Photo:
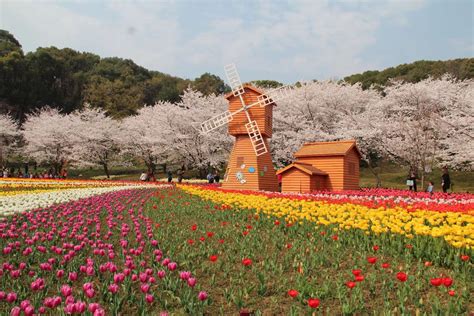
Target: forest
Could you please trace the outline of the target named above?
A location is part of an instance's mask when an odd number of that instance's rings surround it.
[[[0,113],[10,113],[18,122],[23,122],[28,114],[46,105],[59,110],[63,113],[69,113],[82,108],[86,103],[104,111],[109,116],[116,118],[123,118],[136,113],[145,105],[152,105],[160,101],[176,103],[180,101],[184,91],[189,88],[200,92],[206,96],[212,94],[219,95],[230,89],[222,79],[215,75],[206,72],[196,79],[186,79],[141,67],[131,60],[114,57],[101,57],[93,53],[76,51],[70,48],[40,47],[33,52],[24,53],[20,42],[12,34],[5,30],[0,30]],[[390,68],[380,71],[368,71],[346,77],[344,81],[352,84],[361,83],[363,89],[368,89],[373,85],[380,90],[394,79],[400,79],[407,82],[415,83],[429,77],[438,78],[447,73],[460,80],[474,78],[474,58],[467,58],[445,61],[419,61]],[[275,80],[254,80],[252,83],[264,88],[272,88],[283,85]]]

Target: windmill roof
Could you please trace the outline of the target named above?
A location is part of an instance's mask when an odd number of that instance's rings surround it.
[[[359,156],[361,155],[356,145],[356,140],[346,140],[344,141],[320,142],[313,142],[304,144],[295,154],[295,157],[320,156],[345,156],[351,149],[355,149]]]
[[[252,85],[248,84],[243,84],[244,89],[248,89],[253,91],[260,95],[266,94],[264,93],[266,92]],[[231,90],[231,92],[227,93],[224,97],[228,100],[235,96],[233,94]],[[271,104],[275,105],[277,104],[273,103]]]
[[[309,175],[320,175],[325,176],[329,175],[327,173],[316,168],[310,164],[297,161],[277,171],[276,174],[281,174],[289,170],[289,169],[296,168],[308,174]]]

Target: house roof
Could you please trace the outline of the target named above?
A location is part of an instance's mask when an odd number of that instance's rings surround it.
[[[289,169],[296,168],[308,174],[309,175],[318,175],[327,176],[328,174],[314,167],[310,164],[297,161],[277,171],[276,174],[281,174],[289,170]]]
[[[320,156],[344,156],[348,154],[350,150],[354,148],[359,156],[362,157],[356,145],[356,140],[346,140],[344,141],[320,142],[313,142],[304,144],[294,155],[297,157]]]
[[[243,84],[244,89],[248,89],[253,91],[260,95],[262,95],[266,93],[262,90],[256,87],[249,84]],[[227,93],[224,97],[228,100],[229,100],[233,97],[234,97],[232,90],[231,92]],[[277,105],[276,104],[272,102],[271,104],[273,105]]]

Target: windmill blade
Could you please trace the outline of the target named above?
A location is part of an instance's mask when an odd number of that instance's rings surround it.
[[[235,64],[229,64],[224,67],[226,75],[234,96],[238,97],[245,93],[240,77],[237,71]]]
[[[255,152],[256,156],[259,156],[264,154],[268,152],[267,148],[256,121],[254,120],[255,121],[251,121],[245,125],[246,128],[251,140],[252,146]]]
[[[260,107],[264,107],[272,103],[274,103],[278,102],[287,98],[291,95],[292,90],[291,86],[286,85],[275,89],[273,89],[257,97],[258,103]],[[256,104],[251,104],[251,105],[247,107],[250,107]]]
[[[201,123],[201,131],[204,133],[209,133],[209,132],[218,128],[226,124],[232,120],[235,113],[231,113],[230,111],[226,111],[210,119],[205,121],[206,122]]]

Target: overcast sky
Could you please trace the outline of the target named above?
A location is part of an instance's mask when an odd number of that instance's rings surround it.
[[[26,52],[47,46],[66,47],[95,53],[103,57],[115,56],[131,59],[144,67],[191,79],[207,71],[224,78],[223,66],[232,62],[236,64],[243,80],[272,79],[287,83],[301,80],[339,78],[358,72],[389,67],[422,59],[441,60],[474,56],[473,0],[467,0],[339,1],[261,1],[253,0],[231,1],[220,0],[140,1],[44,1],[0,0],[0,28],[10,31],[21,43]]]

